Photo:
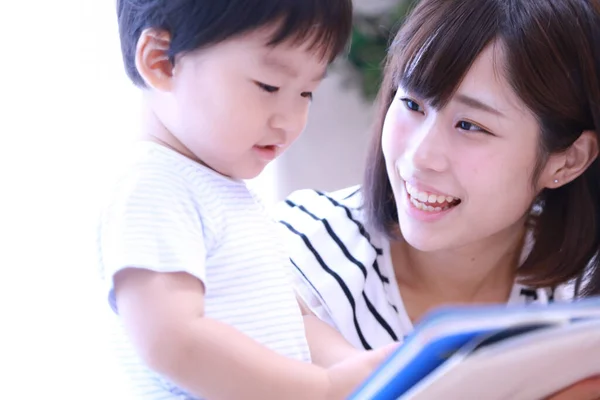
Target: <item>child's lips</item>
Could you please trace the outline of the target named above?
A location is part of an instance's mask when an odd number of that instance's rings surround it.
[[[253,145],[253,150],[258,154],[260,158],[265,160],[267,161],[271,161],[275,159],[277,155],[278,147],[279,146],[273,145],[255,145],[254,147]]]

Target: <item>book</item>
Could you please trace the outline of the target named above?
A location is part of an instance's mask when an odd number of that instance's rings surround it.
[[[533,400],[540,399],[590,376],[600,375],[600,296],[567,303],[554,303],[547,305],[495,305],[443,307],[427,315],[406,340],[351,396],[349,400],[435,400],[440,399]]]

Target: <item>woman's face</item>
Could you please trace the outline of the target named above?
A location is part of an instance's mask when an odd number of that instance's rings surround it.
[[[400,88],[387,113],[383,129],[382,144],[388,174],[397,204],[400,229],[405,240],[412,246],[423,251],[450,250],[477,243],[485,244],[494,239],[513,235],[522,230],[524,219],[538,190],[531,185],[538,152],[539,126],[535,118],[513,91],[501,72],[503,60],[501,46],[489,45],[477,58],[448,104],[443,109],[435,110],[424,100]]]

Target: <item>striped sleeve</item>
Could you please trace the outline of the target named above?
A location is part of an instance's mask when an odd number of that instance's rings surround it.
[[[99,237],[99,244],[102,273],[109,287],[109,299],[113,310],[117,311],[113,291],[113,277],[119,271],[128,267],[142,268],[158,272],[186,272],[205,282],[206,275],[205,266],[207,247],[206,233],[211,232],[204,226],[200,205],[195,202],[191,189],[185,179],[172,171],[162,170],[150,165],[146,168],[141,167],[121,181],[102,219]]]
[[[329,322],[357,347],[368,349],[379,347],[401,337],[398,317],[388,298],[385,286],[389,284],[389,278],[383,274],[378,265],[382,250],[366,229],[362,221],[361,198],[357,187],[329,194],[309,190],[297,191],[276,208],[276,219],[287,229],[286,240],[294,268],[299,277],[297,290],[318,315]]]

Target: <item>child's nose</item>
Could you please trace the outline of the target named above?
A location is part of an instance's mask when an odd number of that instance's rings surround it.
[[[281,107],[271,116],[270,125],[271,129],[281,130],[288,136],[290,135],[295,136],[301,133],[306,125],[307,119],[308,109],[304,107]]]

